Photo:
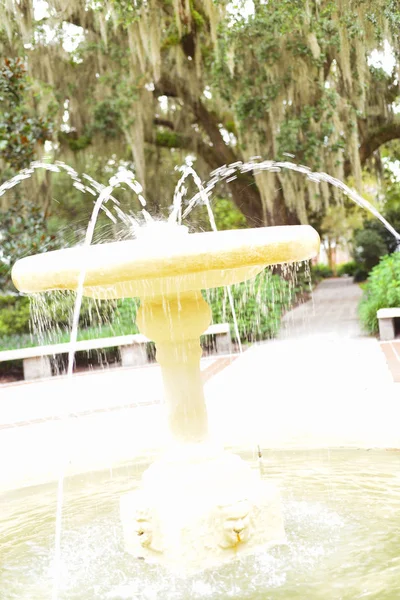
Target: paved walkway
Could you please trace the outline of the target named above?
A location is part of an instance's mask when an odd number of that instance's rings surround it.
[[[362,291],[360,287],[352,282],[352,278],[336,278],[322,281],[314,292],[312,300],[299,306],[285,315],[279,339],[291,339],[315,336],[327,338],[356,339],[367,336],[362,333],[358,316],[358,305],[362,295]]]
[[[312,301],[296,308],[285,316],[279,339],[253,346],[236,363],[211,381],[208,386],[211,413],[216,408],[227,413],[227,423],[236,424],[231,436],[238,444],[245,443],[247,432],[253,432],[253,442],[265,446],[319,447],[336,446],[400,447],[400,385],[394,383],[378,341],[362,333],[357,316],[357,308],[362,292],[350,279],[332,279],[322,282],[314,292]]]
[[[233,362],[218,372],[214,359],[203,361],[202,368],[210,373],[205,388],[212,434],[228,446],[250,449],[274,447],[294,448],[342,446],[400,448],[400,384],[394,383],[377,340],[363,336],[358,324],[356,312],[361,290],[349,280],[326,280],[316,290],[312,301],[286,314],[280,339],[253,346]],[[0,491],[15,486],[37,483],[57,478],[62,463],[66,462],[66,473],[106,468],[149,452],[157,452],[167,439],[163,407],[160,403],[162,392],[159,367],[154,366],[141,369],[119,369],[77,376],[70,382],[60,378],[40,382],[0,386],[0,454],[3,458],[0,479]]]

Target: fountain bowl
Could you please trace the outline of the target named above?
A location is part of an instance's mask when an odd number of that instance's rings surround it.
[[[190,234],[186,227],[158,223],[144,228],[137,239],[93,245],[88,247],[81,246],[39,254],[21,259],[13,267],[12,278],[15,285],[21,292],[32,293],[53,290],[77,290],[81,269],[85,269],[84,295],[102,299],[133,297],[147,298],[194,291],[233,284],[253,278],[268,265],[308,260],[317,254],[320,242],[318,234],[310,225],[289,226],[197,233]]]

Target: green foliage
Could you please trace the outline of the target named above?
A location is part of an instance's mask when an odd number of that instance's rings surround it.
[[[98,132],[104,136],[112,139],[116,138],[120,135],[122,130],[120,114],[118,108],[114,99],[106,99],[101,101],[95,106],[93,114],[93,122],[91,128],[94,133]]]
[[[30,88],[18,89],[25,80],[25,58],[32,78],[32,103],[18,102],[11,120],[3,119],[7,130],[0,141],[20,167],[32,158],[32,142],[47,139],[44,124],[32,116],[48,107],[50,98],[57,106],[58,159],[70,160],[70,150],[76,151],[80,169],[86,172],[93,155],[108,151],[123,161],[134,152],[136,172],[143,181],[150,206],[160,213],[159,189],[155,189],[153,173],[165,171],[165,158],[173,147],[180,150],[178,162],[191,152],[201,157],[203,176],[225,162],[236,162],[255,154],[275,160],[290,152],[296,161],[340,177],[360,167],[355,157],[357,148],[376,147],[382,138],[381,128],[398,124],[393,107],[398,101],[397,67],[391,75],[368,64],[368,57],[388,40],[398,61],[398,0],[361,0],[353,2],[286,0],[276,3],[256,2],[250,15],[243,0],[228,4],[220,0],[176,2],[172,0],[150,2],[123,0],[76,2],[67,15],[59,9],[59,0],[48,0],[52,37],[46,40],[45,23],[28,18],[23,2],[3,2],[1,10],[9,34],[2,33],[3,55],[23,57],[5,62],[3,94],[9,103]],[[299,186],[292,198],[283,173],[277,175],[275,194],[271,186],[267,222],[290,219],[278,205],[285,201],[290,215],[310,207],[311,199],[322,205],[322,196]],[[254,179],[261,193],[243,194],[243,203],[237,202],[253,223],[259,223],[263,215],[261,187],[262,178]],[[65,50],[65,18],[81,26],[79,48],[72,52]],[[217,129],[227,121],[236,139],[220,141]],[[157,133],[160,117],[170,121],[174,134]],[[166,178],[162,185],[164,196],[172,196],[173,184]],[[233,185],[232,192],[238,200],[241,187]],[[63,122],[66,110],[70,114],[67,127]],[[213,92],[204,101],[202,90]],[[158,143],[167,151],[158,152]],[[247,173],[247,184],[253,174]]]
[[[359,307],[359,313],[362,324],[366,331],[375,335],[378,331],[377,311],[382,308],[400,307],[400,253],[396,252],[381,259],[380,263],[374,267],[369,277],[365,288],[363,297]]]
[[[204,28],[205,24],[205,20],[201,13],[196,10],[193,7],[191,10],[191,14],[194,22],[197,28],[200,29]]]
[[[116,12],[119,22],[122,26],[126,27],[136,21],[140,18],[140,10],[143,4],[143,0],[138,0],[134,2],[130,0],[112,0],[111,3]]]
[[[45,330],[46,338],[50,340],[55,340],[59,341],[60,336],[63,336],[64,331],[69,331],[72,321],[76,297],[76,293],[57,291],[35,297],[33,304],[33,310],[35,322],[39,324]],[[100,301],[87,297],[83,297],[80,313],[79,324],[79,329],[82,330],[88,328],[95,329],[99,329],[104,326],[113,326],[115,320],[119,319],[117,310],[118,304],[113,301]]]
[[[180,41],[180,38],[177,32],[174,31],[174,32],[167,36],[163,39],[162,48],[164,50],[169,49],[167,48],[173,47],[179,45]]]
[[[275,122],[272,130],[276,133],[277,158],[282,158],[286,152],[295,155],[297,159],[314,168],[324,168],[324,154],[327,148],[341,161],[346,140],[346,131],[339,138],[334,126],[333,115],[337,114],[340,97],[333,85],[323,85],[317,70],[327,64],[340,46],[340,36],[337,3],[327,2],[317,8],[313,4],[305,6],[304,1],[286,1],[275,4],[273,11],[268,3],[258,3],[252,18],[246,19],[239,13],[234,22],[223,26],[219,51],[211,65],[215,91],[233,106],[238,127],[241,131],[254,130],[262,145],[270,143],[271,132],[267,133],[266,121],[272,119],[273,109],[279,104],[285,106],[278,126]],[[347,15],[344,35],[356,36],[355,24],[359,38],[363,36],[354,8],[349,6],[340,13]],[[314,89],[315,93],[310,95],[314,104],[308,104],[303,98],[289,95],[293,84],[298,85],[304,69],[308,70],[301,85]],[[234,63],[227,67],[233,49]]]
[[[252,342],[275,337],[278,333],[283,312],[289,308],[293,300],[293,290],[286,280],[277,275],[272,275],[270,271],[265,271],[251,281],[235,285],[231,287],[233,299],[241,341]],[[223,287],[208,291],[205,295],[212,308],[213,321],[217,323],[230,322],[232,337],[235,338],[234,320],[227,292]]]
[[[333,270],[328,266],[324,264],[318,264],[312,266],[311,271],[312,280],[315,284],[316,283],[322,279],[327,278],[329,278],[333,276]]]
[[[5,176],[12,176],[22,168],[26,168],[35,157],[36,148],[38,144],[42,144],[51,136],[51,127],[49,121],[40,117],[32,116],[32,111],[29,105],[30,88],[25,65],[21,58],[6,58],[0,72],[0,159],[6,167]],[[55,237],[47,235],[45,218],[35,201],[22,199],[18,189],[14,194],[14,201],[10,208],[1,214],[0,225],[0,240],[1,244],[0,259],[0,289],[4,291],[8,289],[13,289],[9,276],[11,263],[26,255],[39,250],[51,249]]]
[[[101,94],[104,99],[95,105],[93,115],[93,122],[87,126],[87,130],[91,133],[96,131],[100,133],[105,137],[114,138],[123,136],[124,129],[133,123],[135,119],[135,103],[140,99],[140,90],[146,82],[146,77],[142,74],[128,78],[121,76],[121,68],[126,69],[129,73],[130,57],[128,49],[122,45],[113,43],[109,48],[110,68],[102,75],[98,78],[105,91]]]
[[[334,146],[330,139],[335,137],[335,129],[331,119],[333,112],[336,107],[337,99],[335,95],[325,92],[323,98],[314,106],[310,105],[302,107],[300,111],[293,115],[289,110],[286,117],[281,126],[277,139],[279,146],[278,153],[279,159],[285,159],[285,153],[290,153],[294,155],[299,159],[303,160],[314,169],[322,168],[323,150],[329,142],[332,152],[341,152],[344,146],[336,141]],[[315,123],[320,123],[320,128],[316,129]]]
[[[355,270],[354,274],[353,279],[355,283],[363,283],[367,280],[369,273],[366,269],[360,266]]]
[[[268,87],[268,91],[262,95],[254,94],[254,90],[251,89],[248,81],[244,81],[244,90],[245,90],[236,103],[235,107],[237,115],[240,121],[245,121],[249,122],[254,121],[258,121],[264,118],[271,106],[271,102],[278,96],[279,90],[278,85],[272,85]]]
[[[9,295],[5,296],[0,296],[0,337],[7,336],[14,334],[29,334],[30,329],[29,325],[30,313],[30,305],[29,298],[16,295]]]
[[[357,270],[357,263],[354,261],[350,261],[345,263],[338,265],[337,270],[337,275],[341,277],[346,275],[349,276],[354,276]]]
[[[62,132],[58,133],[58,140],[62,143],[67,143],[70,149],[74,152],[78,151],[83,150],[89,146],[92,142],[92,137],[89,135],[85,135],[77,136],[69,134]]]
[[[179,134],[165,129],[163,130],[158,130],[156,133],[156,141],[158,146],[166,147],[171,148],[179,148],[183,143],[182,136]]]
[[[349,208],[343,204],[331,204],[326,210],[321,222],[319,230],[329,243],[330,244],[333,242],[338,245],[342,242],[349,242],[351,239],[356,229],[360,228],[362,221],[362,217],[359,208],[352,204]]]
[[[27,101],[29,97],[29,87],[25,64],[21,58],[6,58],[0,70],[0,158],[4,160],[7,165],[15,171],[27,167],[34,157],[36,144],[44,144],[44,140],[51,138],[51,126],[49,121],[41,117],[33,116],[27,105]]]
[[[354,259],[357,265],[357,269],[353,276],[356,282],[364,281],[373,267],[377,264],[383,255],[392,253],[397,249],[398,241],[388,229],[383,225],[379,219],[368,216],[363,220],[362,227],[357,229],[353,237],[353,251]],[[395,161],[399,159],[400,155],[400,146],[397,142],[393,142],[388,146],[384,147],[382,151],[384,164],[382,185],[382,189],[385,199],[383,215],[388,222],[392,225],[395,230],[400,231],[400,198],[398,181],[391,168],[391,161]]]
[[[136,316],[139,305],[139,301],[134,298],[126,298],[117,301],[116,311],[113,320],[112,325],[114,329],[120,332],[118,335],[125,335],[137,333],[138,329],[136,323]]]
[[[1,251],[0,256],[0,289],[4,291],[14,289],[10,279],[11,263],[15,263],[19,259],[25,256],[36,252],[54,249],[56,245],[55,236],[47,234],[46,220],[40,209],[34,202],[25,200],[23,201],[17,197],[10,209],[5,212],[1,215],[0,228]]]
[[[34,299],[31,314],[29,297],[14,295],[0,296],[0,350],[27,347],[43,344],[68,342],[70,338],[70,332],[76,294],[60,292],[54,292]],[[137,299],[122,299],[115,302],[111,301],[98,301],[84,297],[82,303],[79,323],[78,340],[84,340],[133,334],[139,332],[135,322],[138,305]],[[30,324],[33,317],[34,325]]]
[[[360,270],[369,273],[372,268],[378,264],[381,257],[388,253],[388,249],[379,232],[373,229],[363,229],[358,231],[357,231],[354,237],[354,258]]]
[[[0,335],[0,351],[11,350],[15,349],[33,347],[39,344],[39,341],[37,340],[29,334],[10,334],[6,335]],[[7,360],[7,365],[11,364]]]
[[[218,197],[213,199],[212,204],[212,210],[217,228],[219,230],[243,229],[247,227],[247,223],[245,217],[229,198],[224,198]],[[207,210],[204,205],[199,205],[190,215],[190,219],[197,231],[198,230],[206,230],[210,229],[210,224]]]
[[[218,230],[242,229],[247,227],[246,219],[243,215],[230,199],[224,198],[217,198],[213,203],[212,208]]]
[[[398,243],[396,239],[391,232],[387,230],[385,226],[378,219],[375,218],[369,219],[364,222],[364,230],[376,232],[380,237],[386,248],[386,253],[390,254],[396,250]],[[393,226],[396,231],[400,231],[400,212],[399,208],[390,208],[384,212],[384,216],[389,223]],[[399,191],[399,184],[397,183],[397,198],[400,202]],[[394,199],[392,196],[391,200],[394,204]]]
[[[47,295],[34,311],[34,323],[39,323],[44,331],[40,337],[37,332],[29,335],[30,327],[29,298],[20,296],[9,296],[0,298],[0,350],[33,346],[45,343],[60,343],[69,341],[73,307],[75,294],[56,293]],[[232,286],[232,292],[241,340],[249,342],[273,337],[278,333],[282,314],[291,306],[297,292],[304,291],[301,283],[296,286],[277,275],[272,275],[270,271],[265,271],[252,281]],[[84,297],[79,322],[78,340],[93,339],[133,334],[138,332],[135,321],[139,302],[135,299],[124,299],[113,302],[98,302]],[[226,288],[217,288],[203,293],[210,305],[215,323],[230,322],[233,337],[235,336],[234,321]]]

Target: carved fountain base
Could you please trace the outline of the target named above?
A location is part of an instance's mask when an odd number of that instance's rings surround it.
[[[259,549],[285,543],[285,533],[278,489],[272,484],[260,480],[259,473],[237,456],[203,443],[185,447],[169,453],[152,465],[143,475],[141,490],[125,494],[120,502],[125,548],[133,556],[150,562],[163,563],[176,570],[203,569],[230,560],[236,556],[253,553]]]

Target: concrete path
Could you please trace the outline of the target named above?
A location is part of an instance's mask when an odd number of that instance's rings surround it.
[[[400,447],[400,385],[394,383],[377,340],[366,336],[361,331],[357,315],[357,308],[362,291],[348,279],[331,279],[321,283],[314,292],[312,301],[296,308],[285,316],[282,329],[278,340],[253,346],[233,365],[211,381],[207,387],[211,414],[213,410],[226,411],[228,423],[232,424],[232,439],[238,444],[248,442],[248,433],[252,431],[253,443],[261,446],[308,447],[346,446],[377,447]]]
[[[212,435],[227,446],[249,449],[276,447],[280,448],[329,447],[334,446],[400,448],[400,385],[393,382],[378,342],[363,335],[358,325],[357,306],[362,291],[349,280],[326,280],[316,290],[312,301],[288,313],[279,339],[253,346],[228,366],[219,372],[213,366],[214,359],[205,359],[202,364],[204,371],[214,368],[205,387]],[[70,382],[60,378],[40,382],[0,386],[0,454],[2,458],[0,477],[0,490],[57,479],[64,464],[66,474],[107,468],[150,452],[157,452],[167,440],[159,367],[153,366],[142,369],[117,369],[77,376]]]
[[[22,382],[0,385],[0,492],[24,485],[34,485],[57,479],[62,471],[68,474],[111,467],[116,464],[150,452],[156,452],[167,442],[166,420],[162,403],[163,395],[161,371],[157,364],[141,368],[113,368],[76,375],[72,379],[58,377],[32,382]],[[220,357],[202,358],[201,367],[204,382],[235,359],[235,357]]]
[[[299,306],[285,315],[280,333],[279,339],[295,339],[316,336],[326,338],[355,339],[367,337],[361,330],[358,314],[358,305],[362,296],[362,290],[358,285],[353,283],[351,278],[336,278],[322,281],[314,291],[312,300]]]

